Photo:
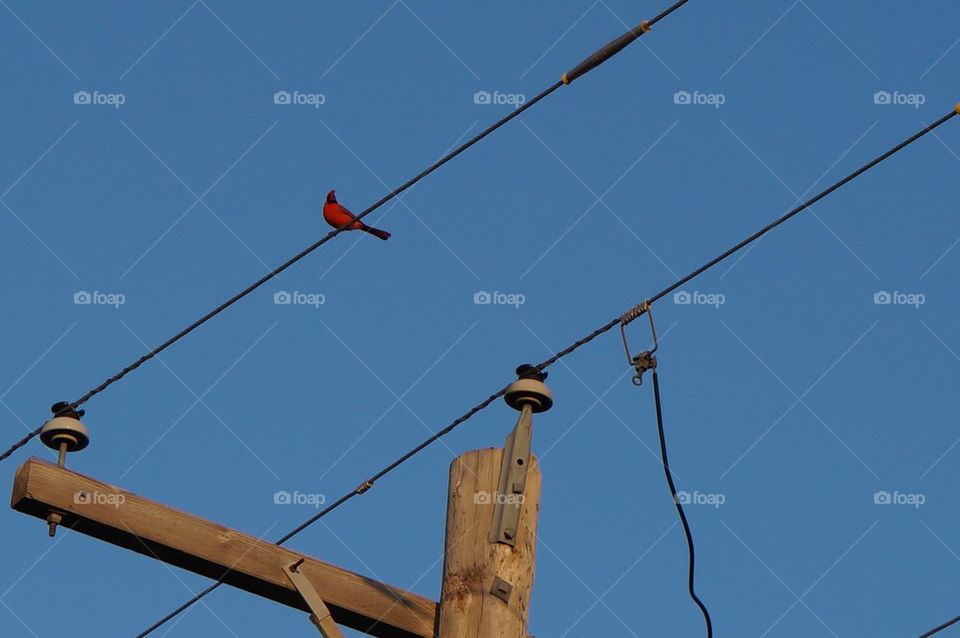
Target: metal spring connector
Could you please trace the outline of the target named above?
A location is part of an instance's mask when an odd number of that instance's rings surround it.
[[[627,359],[630,365],[635,368],[636,372],[632,379],[633,385],[640,386],[643,382],[643,374],[648,370],[655,369],[658,361],[654,355],[659,345],[654,321],[649,300],[645,301],[631,309],[622,316],[620,320],[621,333]],[[625,326],[643,314],[647,314],[653,339],[653,345],[652,349],[639,352],[636,356],[631,354],[625,331]]]
[[[368,480],[356,488],[355,492],[359,495],[362,495],[374,486],[374,482],[372,480]]]

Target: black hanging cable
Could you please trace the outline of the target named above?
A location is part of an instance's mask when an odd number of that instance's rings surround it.
[[[836,183],[804,203],[679,280],[621,316],[615,318],[534,367],[541,371],[618,325],[624,325],[648,312],[651,304],[758,239],[792,217],[801,212],[932,131],[960,113],[960,104],[955,110]],[[282,544],[352,498],[366,492],[378,480],[440,438],[445,435],[504,395],[509,386],[505,386],[429,437],[367,480],[358,487],[343,496],[276,541],[277,546]],[[227,570],[220,579],[139,634],[136,638],[143,638],[207,595],[219,586],[231,570]]]
[[[960,622],[960,615],[953,618],[921,635],[919,638],[928,638],[959,622]]]
[[[474,145],[557,90],[592,70],[618,53],[631,43],[649,31],[653,25],[662,20],[687,3],[690,0],[680,0],[650,20],[646,20],[600,49],[562,76],[560,80],[439,160],[365,209],[350,222],[335,229],[206,314],[155,348],[151,350],[70,404],[75,409],[116,382],[243,298],[353,225],[354,221],[362,219]],[[42,425],[18,441],[0,455],[1,462],[40,433]]]
[[[691,598],[700,609],[703,615],[706,626],[707,638],[712,638],[713,634],[712,621],[708,610],[705,605],[695,592],[695,551],[693,538],[685,512],[677,491],[669,464],[663,423],[661,397],[657,372],[655,368],[652,373],[658,432],[663,468],[673,501],[683,528],[688,550],[688,591]]]

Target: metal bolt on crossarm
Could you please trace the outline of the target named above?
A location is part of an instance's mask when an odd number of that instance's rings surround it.
[[[88,429],[79,419],[86,413],[82,410],[77,410],[68,402],[58,402],[51,407],[54,417],[43,425],[39,435],[42,442],[48,447],[58,452],[58,467],[65,467],[66,456],[67,452],[73,452],[82,450],[88,446],[90,438]],[[49,534],[52,538],[55,534],[57,525],[62,522],[62,514],[51,511],[47,519]]]

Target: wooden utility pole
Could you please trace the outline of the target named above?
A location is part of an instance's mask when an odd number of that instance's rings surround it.
[[[47,521],[51,537],[59,525],[310,613],[310,619],[325,638],[342,638],[338,623],[379,638],[527,638],[528,607],[533,583],[536,530],[541,488],[541,473],[531,450],[533,415],[552,407],[551,393],[543,383],[546,375],[530,365],[517,368],[519,379],[506,390],[504,400],[521,414],[503,449],[495,448],[467,452],[451,464],[441,604],[436,602],[156,502],[66,469],[66,453],[82,450],[89,442],[89,431],[79,420],[83,413],[66,404],[55,405],[55,416],[41,428],[41,441],[60,452],[57,466],[32,457],[16,471],[11,502],[12,509]]]
[[[549,410],[553,402],[549,391],[543,382],[547,375],[530,366],[521,366],[517,371],[519,379],[508,388],[504,396],[506,402],[521,414],[503,449],[496,448],[472,451],[457,457],[450,468],[443,578],[439,622],[440,638],[526,638],[528,610],[534,577],[534,563],[541,485],[540,469],[531,451],[533,414]]]
[[[450,468],[444,568],[440,607],[440,636],[444,638],[525,638],[529,603],[533,584],[536,532],[541,486],[540,469],[533,458],[528,471],[515,547],[490,541],[490,530],[493,523],[494,501],[510,497],[496,493],[504,449],[492,448],[468,452],[456,458]]]

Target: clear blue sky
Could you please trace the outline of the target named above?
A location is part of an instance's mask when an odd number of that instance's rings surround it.
[[[277,490],[338,496],[511,379],[515,365],[544,359],[954,107],[959,56],[956,2],[782,0],[719,3],[694,0],[618,57],[535,108],[368,219],[394,233],[390,242],[344,234],[85,406],[93,444],[68,462],[78,471],[256,535],[275,538],[315,512],[311,505],[274,505]],[[73,399],[326,232],[319,208],[330,187],[357,212],[467,137],[552,83],[585,55],[665,4],[609,0],[555,3],[325,2],[37,3],[2,0],[0,191],[3,280],[0,427],[5,444],[44,421],[53,401]],[[960,383],[957,269],[960,121],[956,120],[684,289],[695,303],[656,304],[668,442],[680,489],[724,504],[688,507],[698,551],[698,589],[713,614],[717,636],[914,636],[960,611],[960,524],[957,407]],[[556,408],[536,418],[534,448],[542,461],[545,484],[530,632],[539,636],[701,636],[703,620],[685,593],[687,552],[658,462],[650,386],[632,387],[618,334],[614,331],[550,369]],[[43,523],[8,510],[0,528],[6,552],[0,577],[0,635],[132,636],[210,581],[69,532],[48,540]],[[298,550],[431,597],[439,592],[447,467],[456,453],[501,444],[517,414],[499,402],[290,543]],[[225,587],[186,614],[169,636],[312,635],[306,615]],[[521,306],[473,303],[480,291],[524,295]],[[36,441],[1,468],[9,480],[28,454],[53,457]],[[314,295],[319,305],[273,303],[280,292]],[[628,333],[637,348],[648,341],[639,321]],[[497,93],[499,104],[474,103],[480,91]],[[307,104],[275,104],[278,90]],[[875,505],[876,492],[899,502]]]

